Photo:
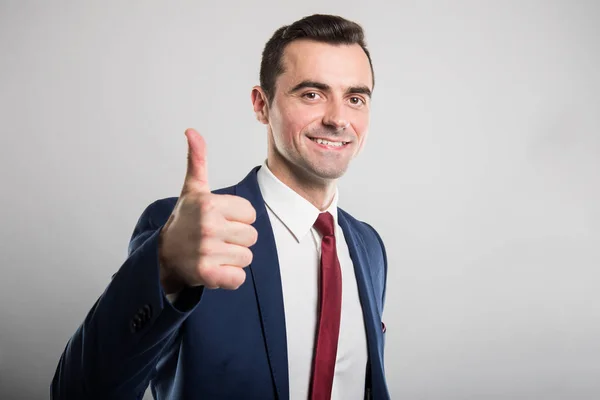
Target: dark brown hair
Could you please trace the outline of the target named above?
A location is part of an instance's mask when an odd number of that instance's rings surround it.
[[[268,102],[271,105],[275,92],[275,85],[277,77],[284,72],[282,61],[283,53],[286,46],[294,40],[307,39],[330,44],[344,44],[348,45],[357,44],[361,46],[368,58],[371,69],[373,82],[374,85],[374,72],[370,54],[366,46],[364,32],[360,25],[339,16],[331,15],[315,14],[303,18],[289,25],[283,26],[276,31],[266,44],[262,54],[260,70],[260,84],[266,94]]]

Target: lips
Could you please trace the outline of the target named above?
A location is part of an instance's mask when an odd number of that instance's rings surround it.
[[[338,139],[330,139],[322,137],[308,137],[311,141],[316,142],[320,144],[335,146],[347,145],[351,141],[346,141]]]
[[[329,151],[340,151],[346,149],[348,146],[349,142],[339,141],[340,140],[333,141],[329,141],[324,139],[318,138],[309,138],[311,142],[313,142],[316,147]]]

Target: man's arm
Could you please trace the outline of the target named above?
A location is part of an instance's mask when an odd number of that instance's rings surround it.
[[[383,261],[383,270],[381,274],[381,280],[382,280],[381,284],[382,290],[381,302],[382,308],[381,310],[382,314],[385,307],[385,303],[387,283],[388,263],[387,252],[383,241],[380,235],[375,228],[371,225],[367,223],[363,222],[374,234],[379,244],[381,249],[381,253]]]
[[[248,200],[237,196],[212,193],[208,184],[205,140],[195,131],[191,129],[185,131],[188,141],[188,167],[181,194],[172,207],[161,201],[149,206],[139,219],[129,246],[129,257],[121,267],[67,345],[62,355],[51,386],[52,399],[131,399],[141,397],[153,376],[155,367],[163,352],[175,339],[177,330],[199,301],[204,288],[219,288],[235,290],[244,282],[246,275],[243,269],[252,262],[252,251],[248,248],[256,243],[258,233],[252,225],[256,218],[256,212]]]
[[[382,313],[385,306],[386,292],[387,286],[388,264],[387,252],[383,241],[380,235],[376,232],[376,235],[380,243],[383,256],[384,263],[383,280],[382,303]]]
[[[178,328],[200,300],[202,287],[184,289],[179,295],[176,302],[172,304],[167,298],[160,282],[160,270],[158,256],[158,244],[161,227],[154,225],[151,216],[156,203],[147,208],[138,221],[129,247],[129,256],[87,315],[84,321],[69,341],[61,357],[51,385],[51,396],[52,400],[109,398],[114,399],[128,399],[141,398],[153,375],[157,363],[164,349],[173,342]]]

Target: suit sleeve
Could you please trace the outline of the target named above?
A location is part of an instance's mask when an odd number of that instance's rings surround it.
[[[380,235],[374,227],[367,223],[363,223],[372,231],[380,245],[383,260],[382,283],[382,298],[381,296],[382,312],[385,305],[386,292],[387,284],[388,262],[387,254],[385,246],[383,241]]]
[[[387,285],[388,265],[388,261],[386,249],[383,241],[380,235],[375,231],[375,233],[378,239],[381,246],[382,254],[384,262],[383,281],[382,304],[382,312],[385,307],[385,302]]]
[[[77,330],[68,342],[61,356],[50,387],[52,400],[89,399],[141,399],[155,372],[155,367],[164,351],[176,341],[179,327],[200,301],[202,288],[184,289],[173,304],[168,300],[160,284],[158,258],[158,239],[161,228],[152,221],[153,209],[157,203],[153,203],[142,214],[134,230],[129,246],[128,256],[105,290],[95,303]]]
[[[383,241],[381,237],[377,231],[371,226],[370,226],[376,237],[379,243],[381,248],[383,261],[382,286],[382,293],[381,302],[382,308],[381,310],[383,314],[385,306],[386,291],[387,285],[388,261],[387,254],[385,246]],[[386,336],[386,332],[384,329],[383,336],[383,346],[385,349]]]

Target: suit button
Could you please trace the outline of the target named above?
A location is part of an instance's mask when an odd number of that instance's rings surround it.
[[[130,324],[130,329],[132,333],[136,333],[140,328],[140,325],[138,321],[134,319],[133,319]]]
[[[135,333],[142,329],[146,323],[151,319],[152,314],[152,310],[150,305],[146,304],[138,310],[132,319],[130,325],[130,329],[132,333]]]
[[[146,304],[141,308],[139,312],[143,315],[145,319],[149,320],[151,318],[152,314],[152,310],[150,306],[151,305]]]

